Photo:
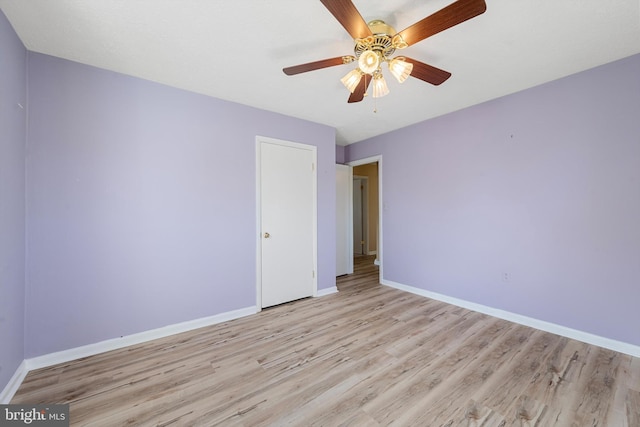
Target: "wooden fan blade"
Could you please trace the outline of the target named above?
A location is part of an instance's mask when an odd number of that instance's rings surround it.
[[[440,32],[461,23],[485,12],[486,5],[484,0],[458,0],[407,28],[395,35],[400,38],[409,46]]]
[[[364,75],[360,81],[358,85],[354,91],[350,96],[347,103],[352,103],[359,102],[363,100],[369,85],[372,79],[371,76]]]
[[[350,0],[321,0],[322,3],[354,39],[364,38],[372,35],[372,33],[366,22],[354,5]]]
[[[439,85],[451,77],[451,73],[446,71],[424,63],[411,58],[405,57],[406,62],[413,64],[413,68],[411,72],[410,76],[424,81],[431,84],[435,85]]]
[[[352,56],[343,56],[312,62],[298,65],[284,68],[283,72],[288,75],[293,75],[311,71],[329,67],[334,66],[340,65],[352,62],[356,59]]]

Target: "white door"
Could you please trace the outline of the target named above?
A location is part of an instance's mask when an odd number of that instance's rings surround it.
[[[352,232],[353,224],[353,217],[351,213],[352,205],[352,169],[350,166],[337,164],[336,167],[336,276],[339,276],[353,273],[353,253],[352,249],[353,243],[353,236]]]
[[[306,297],[313,296],[316,286],[315,270],[316,260],[316,174],[315,169],[316,147],[299,144],[278,142],[266,142],[262,139],[259,143],[259,162],[260,236],[261,240],[260,255],[259,299],[263,308]]]

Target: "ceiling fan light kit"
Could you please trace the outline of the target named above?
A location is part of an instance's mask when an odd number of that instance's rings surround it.
[[[358,66],[363,73],[368,74],[372,74],[380,68],[381,57],[379,53],[373,50],[368,49],[363,52],[359,55],[358,62]],[[356,57],[358,57],[358,53],[356,51]]]
[[[282,71],[289,76],[328,67],[350,63],[357,60],[358,66],[340,80],[350,92],[349,103],[361,101],[366,95],[369,84],[373,81],[373,97],[378,98],[388,94],[389,90],[382,73],[381,64],[386,61],[390,72],[400,84],[410,76],[438,86],[452,75],[448,72],[404,56],[391,57],[397,49],[404,49],[431,36],[483,13],[486,9],[485,0],[458,0],[407,28],[399,32],[381,20],[374,20],[366,23],[351,0],[320,0],[323,4],[353,38],[355,56],[343,56],[285,68]]]
[[[361,80],[363,75],[359,68],[356,68],[343,77],[341,81],[352,94],[356,89]]]
[[[391,73],[396,79],[399,83],[403,83],[407,79],[411,73],[413,69],[413,64],[406,62],[405,57],[396,57],[388,63],[389,69]]]
[[[373,97],[376,98],[382,97],[388,94],[389,92],[386,82],[381,72],[377,71],[373,74]]]

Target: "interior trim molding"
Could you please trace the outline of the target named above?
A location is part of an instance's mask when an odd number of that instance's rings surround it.
[[[11,400],[15,394],[22,383],[28,372],[26,360],[23,360],[16,370],[14,374],[11,378],[8,383],[0,393],[0,404],[9,404]]]
[[[390,287],[425,297],[451,304],[460,307],[485,314],[498,318],[541,330],[590,344],[605,348],[635,357],[640,357],[640,346],[630,344],[552,323],[499,309],[441,294],[383,279],[381,279],[381,284]]]
[[[336,286],[331,287],[322,289],[318,289],[314,297],[320,297],[329,295],[338,292],[338,290]]]
[[[258,313],[257,305],[188,321],[125,336],[56,352],[23,360],[11,379],[0,395],[0,404],[8,403],[14,396],[29,371],[68,362],[73,360],[123,348],[129,346],[143,343],[157,339],[232,320]]]
[[[32,370],[39,369],[106,352],[123,348],[129,346],[139,344],[204,327],[213,325],[255,314],[260,311],[257,306],[251,306],[206,317],[170,325],[121,337],[47,354],[23,360],[10,380],[0,394],[0,404],[8,404],[19,388],[27,374]],[[338,292],[337,286],[318,290],[316,297],[323,296]]]
[[[383,218],[384,214],[383,178],[383,157],[381,154],[350,161],[345,164],[352,167],[378,162],[378,223],[377,244],[376,259],[374,264],[379,266],[379,276],[381,280],[384,276],[384,267],[383,262],[384,258],[383,254],[384,244],[383,239],[384,235],[383,226],[384,222]]]
[[[257,313],[258,311],[256,306],[252,306],[211,316],[174,324],[159,328],[99,342],[48,354],[28,359],[26,359],[28,371],[71,361],[77,359],[142,343],[203,327],[209,326],[243,317]]]

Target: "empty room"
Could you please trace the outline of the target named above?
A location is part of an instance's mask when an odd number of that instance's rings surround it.
[[[640,2],[635,0],[599,3],[477,0],[298,0],[206,2],[194,0],[0,0],[0,425],[155,426],[640,426]]]

